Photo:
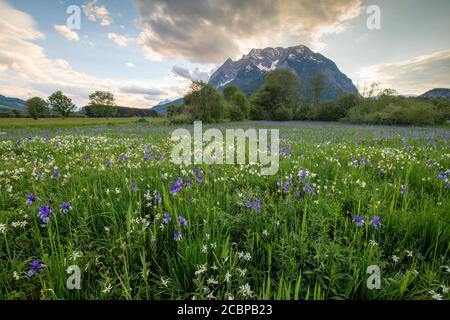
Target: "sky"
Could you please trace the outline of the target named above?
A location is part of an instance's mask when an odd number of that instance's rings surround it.
[[[25,99],[35,96],[46,97],[60,89],[80,107],[88,104],[88,95],[96,90],[106,90],[114,93],[118,105],[143,108],[151,107],[164,100],[172,100],[183,96],[192,80],[206,80],[227,58],[238,59],[252,49],[278,46],[285,47],[303,44],[331,59],[360,89],[372,81],[382,81],[382,87],[394,88],[399,94],[419,94],[436,87],[450,87],[450,0],[444,0],[316,0],[165,0],[0,0],[0,94]]]

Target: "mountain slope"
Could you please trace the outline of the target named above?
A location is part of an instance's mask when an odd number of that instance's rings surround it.
[[[21,99],[17,98],[5,97],[7,96],[0,95],[0,111],[4,111],[8,112],[13,110],[14,109],[21,110],[19,111],[24,111],[26,108],[25,101]]]
[[[305,46],[301,45],[296,47],[283,48],[279,47],[275,48],[253,49],[248,54],[243,56],[240,60],[236,61],[229,59],[211,76],[209,82],[215,85],[219,88],[224,88],[227,84],[232,84],[236,86],[248,96],[259,90],[264,83],[266,74],[271,71],[281,68],[288,69],[294,72],[299,78],[302,84],[303,90],[302,94],[307,95],[306,89],[313,78],[320,74],[324,75],[326,79],[326,88],[324,94],[324,99],[329,100],[337,98],[340,92],[357,92],[357,89],[349,78],[339,70],[335,63],[329,59],[318,53],[315,53]]]
[[[184,98],[180,98],[178,99],[173,101],[167,100],[165,100],[161,102],[157,105],[151,108],[151,109],[156,111],[158,114],[165,115],[167,112],[167,108],[168,106],[173,104],[177,106],[183,104],[184,102]]]
[[[440,97],[450,99],[450,89],[446,88],[437,88],[430,90],[421,95],[420,97],[427,99],[440,98]]]

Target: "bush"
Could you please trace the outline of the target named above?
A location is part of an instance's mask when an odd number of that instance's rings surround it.
[[[190,114],[186,113],[181,113],[183,114],[178,114],[168,119],[171,124],[190,124],[192,123],[194,119],[193,118]]]
[[[446,121],[445,109],[441,109],[429,102],[417,99],[409,99],[397,97],[391,97],[388,99],[384,97],[377,100],[367,99],[360,104],[350,109],[347,118],[350,122],[355,123],[384,124],[421,125],[429,125],[441,123]]]

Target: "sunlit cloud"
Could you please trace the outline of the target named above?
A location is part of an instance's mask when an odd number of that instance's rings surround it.
[[[376,81],[381,83],[383,87],[395,88],[399,93],[408,94],[421,94],[430,89],[435,88],[442,87],[446,88],[450,87],[450,49],[416,57],[412,59],[391,64],[386,64],[364,67],[357,73],[362,82],[371,82]]]
[[[54,25],[54,29],[61,35],[63,36],[70,41],[79,41],[79,38],[78,33],[68,28],[67,26],[63,25]]]

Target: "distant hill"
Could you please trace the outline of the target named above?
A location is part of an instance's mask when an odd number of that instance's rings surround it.
[[[0,111],[3,112],[9,112],[15,109],[19,110],[20,111],[25,111],[26,109],[25,101],[21,99],[17,98],[8,97],[1,95],[0,96]]]
[[[304,45],[292,47],[286,48],[279,47],[275,48],[253,49],[236,62],[230,59],[226,60],[224,64],[214,72],[210,78],[209,82],[217,86],[219,89],[231,84],[236,86],[248,96],[259,90],[264,83],[267,73],[273,70],[280,69],[288,69],[298,76],[301,82],[303,88],[307,88],[312,79],[319,75],[323,75],[326,80],[326,88],[324,94],[324,100],[330,100],[338,98],[341,92],[350,93],[356,93],[358,90],[349,78],[339,70],[336,64],[331,60],[320,54],[314,52]],[[302,92],[305,96],[307,92]]]
[[[167,108],[168,106],[173,104],[178,106],[183,104],[184,102],[184,98],[180,98],[172,101],[168,100],[165,100],[161,102],[157,105],[151,108],[155,111],[159,114],[162,115],[166,115],[167,113]]]
[[[443,98],[450,99],[450,89],[446,88],[437,88],[430,90],[420,96],[421,97],[427,99],[439,98]]]

